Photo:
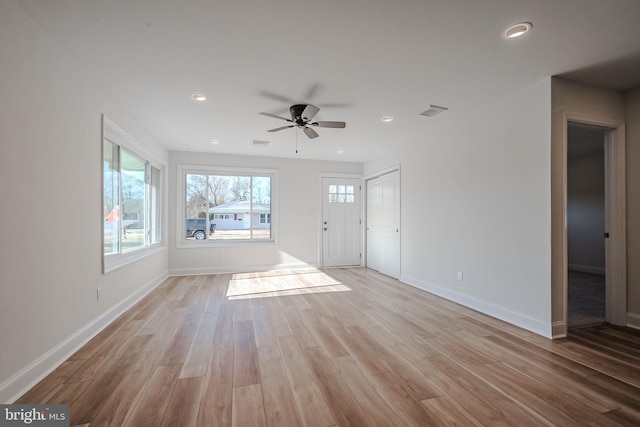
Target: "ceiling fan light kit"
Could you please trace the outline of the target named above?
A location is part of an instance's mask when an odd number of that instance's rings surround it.
[[[312,120],[320,110],[318,107],[310,104],[294,104],[289,108],[291,119],[266,112],[260,112],[261,115],[286,121],[292,124],[271,129],[267,132],[275,132],[290,128],[296,127],[301,128],[308,138],[313,139],[319,136],[319,135],[314,129],[308,126],[331,128],[345,128],[347,123],[340,121],[318,121],[312,122]]]

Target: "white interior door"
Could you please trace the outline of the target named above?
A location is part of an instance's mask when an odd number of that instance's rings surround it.
[[[323,182],[323,221],[322,228],[323,266],[328,267],[361,265],[360,213],[360,178],[332,178],[324,177]]]
[[[400,269],[400,181],[399,171],[397,170],[366,181],[367,192],[367,204],[366,221],[367,267],[374,269],[384,274],[399,279]]]

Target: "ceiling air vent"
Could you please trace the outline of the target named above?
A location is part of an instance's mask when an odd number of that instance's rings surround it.
[[[271,141],[259,140],[253,140],[252,143],[252,145],[257,146],[267,146],[270,142]]]
[[[444,111],[448,110],[448,108],[434,105],[430,105],[429,109],[419,114],[428,117],[432,117]]]

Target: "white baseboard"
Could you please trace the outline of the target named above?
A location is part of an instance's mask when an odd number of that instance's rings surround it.
[[[297,263],[262,265],[257,265],[231,266],[195,268],[190,268],[174,269],[170,270],[169,275],[172,276],[207,275],[212,274],[228,274],[250,272],[255,272],[275,270],[283,270],[292,269],[317,268],[317,265],[309,263],[299,262],[301,263]]]
[[[480,312],[507,322],[548,338],[553,338],[552,325],[532,319],[517,313],[507,310],[477,299],[421,280],[407,275],[401,274],[400,281],[407,284],[471,308]]]
[[[556,339],[565,338],[567,337],[568,329],[566,323],[563,321],[552,322],[552,339]]]
[[[626,326],[631,328],[640,330],[640,314],[631,313],[627,313],[627,319]]]
[[[605,268],[601,267],[596,267],[584,265],[573,264],[569,264],[568,266],[568,270],[573,271],[581,272],[585,273],[601,275],[605,275],[606,271]]]
[[[118,317],[154,289],[169,276],[166,272],[148,282],[142,287],[122,301],[111,308],[104,313],[87,324],[50,350],[22,369],[14,375],[0,384],[0,402],[7,403],[12,403],[40,381],[91,339],[100,332]]]

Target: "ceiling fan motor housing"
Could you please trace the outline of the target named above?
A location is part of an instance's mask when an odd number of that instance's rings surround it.
[[[303,117],[304,110],[310,105],[304,104],[297,104],[290,107],[290,113],[293,121],[298,125],[302,126],[306,124],[310,120],[314,117],[313,116],[309,117]]]

